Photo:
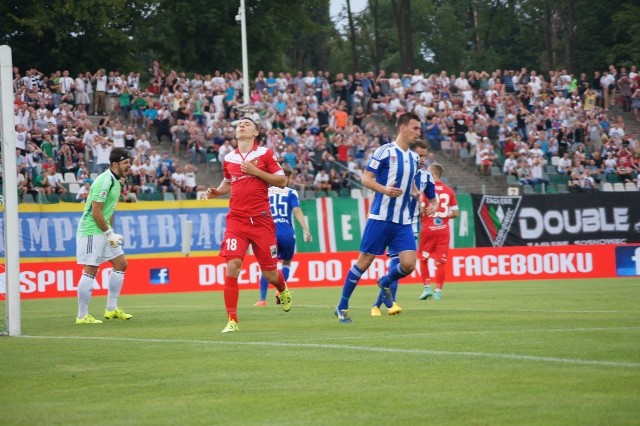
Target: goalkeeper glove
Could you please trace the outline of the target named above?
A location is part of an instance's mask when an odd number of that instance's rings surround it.
[[[109,243],[112,248],[116,248],[120,246],[122,243],[124,238],[121,234],[116,234],[111,228],[109,229],[103,233],[107,239]]]

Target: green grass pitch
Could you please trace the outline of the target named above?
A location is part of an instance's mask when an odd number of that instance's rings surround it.
[[[221,292],[153,295],[121,295],[120,306],[135,315],[134,320],[75,326],[76,299],[72,298],[22,301],[22,338],[0,337],[0,424],[5,425],[233,425],[263,424],[444,425],[640,425],[640,279],[601,280],[496,282],[446,285],[442,301],[418,301],[421,285],[401,283],[397,299],[405,312],[397,316],[370,317],[369,308],[378,291],[374,286],[359,286],[351,299],[352,324],[339,324],[333,315],[341,288],[294,289],[294,309],[286,314],[274,303],[271,289],[267,308],[254,308],[257,290],[240,291],[240,333],[220,334],[226,322]],[[106,298],[93,298],[90,313],[101,316]]]

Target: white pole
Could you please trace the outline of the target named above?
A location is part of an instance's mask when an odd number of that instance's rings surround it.
[[[182,225],[182,231],[181,250],[183,255],[187,256],[190,255],[192,238],[193,222],[188,220],[185,220]]]
[[[19,243],[17,180],[16,158],[15,154],[16,144],[14,121],[14,107],[12,54],[10,46],[2,45],[0,49],[0,115],[1,119],[0,136],[2,140],[4,212],[5,216],[4,229],[5,234],[6,284],[7,322],[9,336],[21,336],[20,286],[19,277]]]
[[[246,17],[245,0],[240,0],[240,5],[239,14],[241,18],[241,37],[242,47],[243,79],[243,104],[247,107],[249,104],[250,95],[249,93],[249,89],[248,58],[247,40],[246,23]]]

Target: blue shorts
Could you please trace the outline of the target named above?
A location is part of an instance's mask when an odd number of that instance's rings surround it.
[[[290,234],[280,234],[276,233],[277,243],[277,251],[278,259],[283,260],[292,260],[295,250],[295,236]]]
[[[366,223],[360,247],[360,252],[370,254],[379,255],[383,254],[388,247],[389,251],[393,253],[398,253],[409,250],[416,251],[416,243],[411,224],[406,225],[389,222],[369,219]]]

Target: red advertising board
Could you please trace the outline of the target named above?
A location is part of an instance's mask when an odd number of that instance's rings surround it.
[[[616,277],[615,245],[596,245],[592,246],[519,247],[451,249],[447,268],[447,283],[514,280]],[[129,266],[126,272],[123,294],[161,293],[222,290],[226,267],[224,260],[218,256],[206,257],[184,257],[129,259]],[[23,298],[75,297],[77,283],[83,268],[74,262],[21,263],[21,292]],[[345,275],[358,256],[358,252],[342,252],[338,253],[300,253],[295,256],[289,280],[290,288],[333,286],[341,286]],[[259,266],[250,255],[245,261],[243,270],[238,281],[241,288],[256,289],[260,278]],[[374,284],[379,277],[386,273],[388,259],[382,256],[377,258],[361,280],[361,284]],[[107,275],[111,272],[106,263],[96,278],[94,295],[106,295]],[[413,276],[402,281],[410,283],[419,282],[415,271]]]

